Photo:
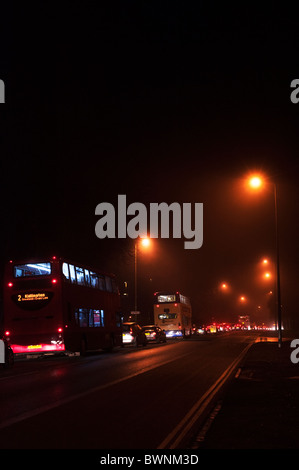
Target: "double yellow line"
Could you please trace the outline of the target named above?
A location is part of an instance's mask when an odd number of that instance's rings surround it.
[[[230,365],[217,380],[193,406],[185,416],[165,439],[161,443],[157,448],[160,449],[174,449],[178,448],[180,444],[188,433],[203,414],[211,402],[234,371],[253,343],[249,343],[241,353]]]

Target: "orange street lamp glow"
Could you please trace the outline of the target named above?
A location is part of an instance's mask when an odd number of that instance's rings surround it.
[[[262,178],[259,176],[252,176],[249,180],[249,184],[253,189],[257,189],[261,187],[262,185]]]
[[[148,238],[143,238],[142,240],[141,238],[141,243],[143,247],[148,247],[150,244],[150,239]]]
[[[240,299],[243,303],[245,300],[246,300],[244,296],[241,296]]]
[[[264,277],[267,279],[269,279],[271,276],[272,275],[268,272],[264,274]]]
[[[264,265],[267,265],[269,261],[266,259],[264,259],[263,262]]]

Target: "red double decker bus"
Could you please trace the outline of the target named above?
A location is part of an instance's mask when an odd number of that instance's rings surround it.
[[[55,257],[41,260],[11,261],[5,267],[5,279],[3,300],[4,322],[4,333],[10,343],[15,354],[52,352],[67,351],[84,353],[88,350],[109,349],[122,344],[122,319],[120,307],[120,297],[114,275],[102,272],[71,261]]]

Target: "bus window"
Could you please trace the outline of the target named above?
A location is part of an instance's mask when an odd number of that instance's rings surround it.
[[[103,275],[98,275],[98,279],[99,287],[100,290],[106,290],[105,281],[105,279]]]
[[[158,295],[157,302],[158,300],[158,304],[159,303],[176,302],[176,296],[175,294],[171,294],[169,295]]]
[[[66,279],[70,280],[69,279],[69,270],[68,263],[66,263],[64,262],[62,266],[62,271],[65,278]]]
[[[79,313],[79,326],[82,327],[87,327],[88,325],[87,317],[87,313],[86,309],[82,308],[80,308],[78,309]]]
[[[95,288],[99,288],[99,282],[98,275],[95,273],[90,271],[90,280],[91,286]]]
[[[100,310],[93,310],[93,317],[94,327],[100,327],[101,325],[101,323]]]
[[[75,268],[76,272],[77,284],[79,285],[83,285],[85,284],[84,277],[84,273],[83,268],[81,268],[76,266]]]
[[[76,283],[75,269],[73,265],[70,264],[69,267],[70,275],[70,279],[72,283]]]
[[[104,327],[105,326],[104,323],[104,310],[101,310],[101,326]]]
[[[15,278],[20,277],[25,277],[43,275],[50,275],[51,273],[51,264],[52,263],[49,262],[45,263],[29,263],[21,265],[14,266],[14,276]]]
[[[177,315],[173,313],[162,313],[164,314],[160,314],[159,313],[158,318],[163,320],[164,319],[176,319],[177,317]]]
[[[93,327],[94,326],[93,315],[93,309],[89,309],[89,320],[88,325],[89,327]]]
[[[109,276],[105,276],[106,283],[106,287],[107,291],[112,292],[112,287],[111,278]]]
[[[85,279],[85,284],[88,286],[90,286],[90,273],[88,269],[84,269]]]
[[[118,293],[118,290],[117,285],[115,279],[112,278],[111,280],[112,284],[112,289],[113,293]]]

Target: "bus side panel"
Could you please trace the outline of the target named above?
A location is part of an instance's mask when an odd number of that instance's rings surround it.
[[[120,346],[122,341],[121,328],[116,326],[117,314],[120,310],[119,295],[95,289],[91,289],[84,286],[75,286],[65,281],[63,288],[64,292],[63,296],[64,300],[64,316],[67,327],[65,330],[65,345],[67,350],[72,351],[80,351],[83,340],[87,350],[95,350],[109,348],[115,346]],[[96,327],[83,327],[78,325],[75,318],[75,311],[80,308],[85,309],[95,309],[104,311],[104,326]]]

